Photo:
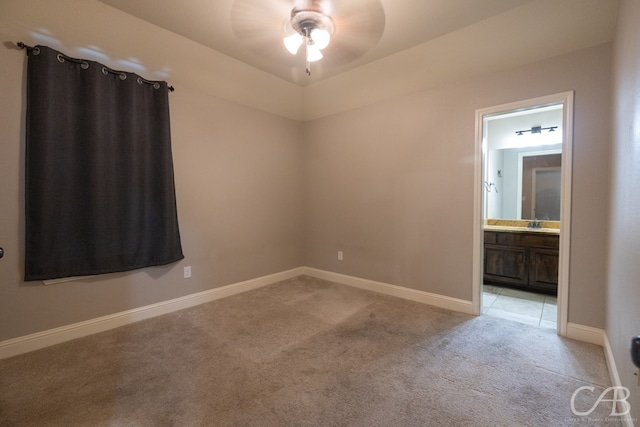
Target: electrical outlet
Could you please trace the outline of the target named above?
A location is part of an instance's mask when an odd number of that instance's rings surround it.
[[[191,276],[191,266],[185,266],[184,269],[184,278],[190,278]]]
[[[343,251],[338,251],[337,255],[337,259],[340,261],[343,261],[344,257],[343,259]]]

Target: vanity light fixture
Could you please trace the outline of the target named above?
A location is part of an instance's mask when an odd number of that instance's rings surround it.
[[[527,132],[531,132],[533,134],[541,134],[543,130],[547,130],[549,132],[554,132],[559,127],[557,126],[553,126],[544,128],[540,126],[535,126],[530,129],[526,130],[521,130],[514,132],[519,136],[520,136]]]
[[[306,66],[306,74],[311,75],[310,63],[318,60],[323,57],[321,50],[327,47],[330,41],[331,36],[335,29],[333,21],[329,16],[324,14],[322,8],[318,2],[313,1],[304,9],[296,8],[292,9],[289,22],[285,26],[285,32],[289,34],[284,38],[284,45],[290,53],[295,55],[303,42],[305,46]]]

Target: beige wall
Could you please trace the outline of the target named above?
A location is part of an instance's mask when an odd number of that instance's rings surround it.
[[[623,0],[620,5],[618,28],[614,47],[613,68],[613,116],[611,206],[607,287],[607,313],[606,332],[609,339],[622,385],[627,386],[631,391],[632,418],[640,419],[640,390],[629,355],[630,338],[640,334],[640,139],[640,26],[640,3],[634,0]]]
[[[305,126],[305,253],[307,266],[333,271],[471,301],[475,109],[571,90],[575,90],[575,121],[572,238],[571,244],[569,321],[598,328],[604,327],[604,295],[607,209],[609,152],[608,141],[610,106],[610,48],[608,44],[522,67],[416,93],[393,100],[308,122]],[[344,262],[337,261],[337,250],[344,250]]]
[[[23,211],[24,173],[23,102],[25,53],[1,47],[0,52],[0,92],[2,96],[0,111],[0,243],[7,254],[0,261],[0,341],[142,306],[302,266],[302,123],[237,105],[178,85],[170,97],[172,140],[179,221],[185,259],[168,267],[152,268],[43,287],[42,282],[22,282],[24,220]],[[192,266],[192,279],[183,279],[183,266]]]

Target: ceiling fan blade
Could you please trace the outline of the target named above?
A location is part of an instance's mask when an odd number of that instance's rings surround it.
[[[333,16],[336,28],[334,36],[327,50],[327,56],[333,55],[335,59],[335,64],[340,65],[354,60],[363,55],[377,44],[382,36],[385,26],[385,17],[384,10],[378,0],[363,0],[359,2],[332,2]]]
[[[261,51],[265,44],[270,42],[274,39],[281,39],[284,35],[284,28],[291,10],[291,0],[273,0],[269,1],[253,0],[236,0],[232,6],[230,19],[233,30],[237,37],[244,42],[250,50]]]

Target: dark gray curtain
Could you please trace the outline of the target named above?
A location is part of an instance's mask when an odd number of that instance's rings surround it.
[[[96,62],[73,59],[45,46],[28,49],[26,136],[26,245],[25,280],[41,280],[82,275],[92,275],[168,264],[183,258],[178,225],[171,148],[167,82],[149,82],[134,74],[111,70]]]

